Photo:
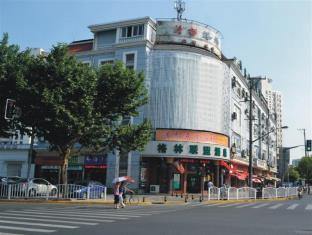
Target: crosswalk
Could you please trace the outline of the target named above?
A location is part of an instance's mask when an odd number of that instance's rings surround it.
[[[303,204],[293,203],[268,203],[264,202],[262,203],[230,203],[226,204],[218,203],[211,203],[203,205],[204,204],[194,204],[193,206],[209,207],[224,208],[233,208],[240,209],[244,208],[261,209],[267,209],[272,210],[285,209],[289,211],[294,210],[304,210],[302,211],[312,212],[312,203]]]
[[[163,208],[159,210],[157,208],[137,208],[133,207],[125,209],[115,210],[111,208],[89,207],[74,206],[72,207],[41,207],[18,210],[19,209],[13,209],[2,211],[0,209],[0,235],[10,235],[33,234],[43,234],[56,233],[59,229],[70,230],[78,229],[83,226],[95,226],[100,224],[117,222],[136,219],[142,217],[150,216],[171,211]]]

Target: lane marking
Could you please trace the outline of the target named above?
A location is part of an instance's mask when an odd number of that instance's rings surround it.
[[[219,207],[225,208],[226,207],[237,206],[243,204],[241,203],[232,203],[234,204],[229,204],[218,206]]]
[[[7,211],[10,212],[24,213],[29,214],[36,214],[34,215],[38,214],[47,215],[45,214],[56,215],[66,216],[76,217],[85,218],[83,217],[90,218],[97,218],[98,220],[99,216],[97,215],[98,216],[94,215],[93,216],[89,215],[79,215],[72,213],[46,213],[26,211]],[[113,219],[117,219],[124,220],[129,219],[125,217],[116,217]],[[107,216],[101,216],[101,218],[108,218],[112,219],[110,215],[109,217]],[[136,217],[140,217],[138,216],[133,216]]]
[[[58,216],[57,218],[59,219],[63,219],[79,221],[79,220],[84,221],[101,222],[115,222],[112,220],[101,220],[97,219],[83,218],[74,218]],[[11,212],[1,213],[0,211],[0,215],[11,215],[18,216],[31,217],[48,218],[55,218],[55,216],[38,215],[32,215],[16,213],[9,213]],[[117,219],[119,219],[118,217]]]
[[[92,223],[84,222],[78,221],[80,222],[74,221],[59,220],[49,219],[32,218],[16,216],[0,216],[0,218],[9,219],[17,219],[24,220],[41,221],[49,222],[64,223],[74,224],[91,225],[96,225],[99,223]],[[0,234],[1,235],[1,232]]]
[[[298,208],[299,204],[294,204],[290,206],[286,209],[289,210],[294,210],[297,206]]]
[[[312,210],[312,204],[308,204],[306,208],[304,209],[307,210]]]
[[[268,203],[262,203],[264,204],[260,204],[252,207],[252,208],[256,208],[256,209],[264,207],[270,204]]]
[[[0,232],[0,235],[24,235],[22,234],[17,234],[13,233],[15,234],[11,233],[6,233]]]
[[[80,228],[77,226],[60,225],[54,224],[50,224],[36,223],[24,222],[16,221],[4,220],[0,220],[0,223],[16,224],[25,225],[32,225],[46,227],[64,228],[72,229],[77,228]]]
[[[213,204],[207,204],[203,206],[205,207],[210,207],[220,205],[220,203],[215,203]]]
[[[253,206],[255,204],[242,204],[244,205],[236,206],[236,208],[242,208],[250,206]]]
[[[271,209],[276,209],[284,205],[280,203],[275,205],[274,205],[268,208]]]
[[[79,213],[81,215],[103,215],[120,216],[137,217],[152,215],[153,214],[143,213],[145,214],[141,213],[142,214],[138,213],[138,214],[134,212],[117,212],[119,211],[113,212],[100,212],[88,211],[90,212],[83,211],[79,211],[73,210],[75,211],[61,210],[45,210],[45,212],[49,213],[53,212],[52,213],[56,212],[57,213],[64,213],[71,214],[71,213],[75,214]],[[32,212],[37,213],[37,211],[42,212],[42,210],[36,210],[28,209],[30,210],[25,210],[23,211],[28,211]]]
[[[49,233],[56,232],[56,230],[39,229],[36,229],[24,227],[17,227],[5,226],[1,226],[0,224],[0,228],[10,230],[16,230],[27,231],[36,232]]]

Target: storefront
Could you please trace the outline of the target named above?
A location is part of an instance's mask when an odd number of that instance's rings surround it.
[[[248,180],[249,170],[248,163],[242,162],[237,161],[239,160],[231,160],[231,169],[230,173],[231,177],[231,184],[229,184],[233,187],[244,187],[248,185]]]
[[[69,159],[67,172],[68,176],[68,183],[72,183],[74,184],[83,181],[84,175],[84,166],[83,168],[84,161],[84,157],[82,156],[73,156]]]
[[[106,183],[107,165],[107,156],[106,154],[98,155],[93,155],[92,154],[84,156],[84,180],[89,181],[96,181],[100,182],[104,184]]]
[[[156,131],[156,141],[151,141],[145,150],[141,159],[140,189],[144,192],[149,193],[203,193],[207,188],[206,186],[208,181],[212,181],[216,185],[220,185],[228,182],[229,178],[230,165],[226,162],[229,162],[228,147],[228,137],[224,135],[210,132],[187,130],[167,130],[162,129]]]
[[[53,184],[58,184],[59,174],[60,169],[63,163],[63,161],[57,152],[37,152],[35,156],[35,162],[36,166],[35,169],[35,177],[38,178],[43,178],[47,180]]]

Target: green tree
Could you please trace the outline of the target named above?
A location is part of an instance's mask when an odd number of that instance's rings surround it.
[[[291,166],[290,166],[288,170],[289,177],[289,181],[292,182],[294,182],[298,180],[300,176],[298,171],[295,167]]]
[[[311,182],[312,180],[312,157],[308,157],[306,156],[301,159],[298,165],[298,170],[301,178],[305,179]]]
[[[22,52],[19,51],[19,47],[15,45],[9,45],[8,40],[8,34],[3,34],[3,37],[0,42],[0,136],[6,137],[12,134],[12,130],[16,130],[18,122],[16,122],[16,119],[11,120],[7,120],[4,118],[5,114],[5,105],[7,99],[16,99],[17,90],[17,86],[22,82],[23,78],[29,59],[30,59],[28,51]]]
[[[62,173],[62,183],[67,184],[67,167],[71,152],[79,145],[88,148],[112,150],[116,148],[122,151],[138,150],[143,148],[150,136],[150,124],[147,120],[138,125],[124,125],[122,117],[138,116],[138,108],[147,102],[147,92],[144,85],[144,76],[127,69],[120,63],[102,67],[98,70],[77,61],[75,57],[68,54],[66,45],[60,44],[52,48],[48,56],[29,57],[26,64],[27,70],[22,73],[17,83],[16,76],[9,77],[10,81],[17,88],[11,92],[15,95],[17,103],[22,108],[22,116],[17,121],[25,132],[44,138],[52,147],[58,151],[63,160]],[[1,83],[0,87],[5,87]]]

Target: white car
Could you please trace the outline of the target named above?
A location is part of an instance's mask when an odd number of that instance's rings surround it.
[[[31,179],[25,179],[19,182],[19,186],[21,190],[23,193],[27,193],[28,196],[32,197],[38,195],[48,195],[46,194],[55,195],[57,194],[57,187],[46,180],[41,178],[35,178]]]

